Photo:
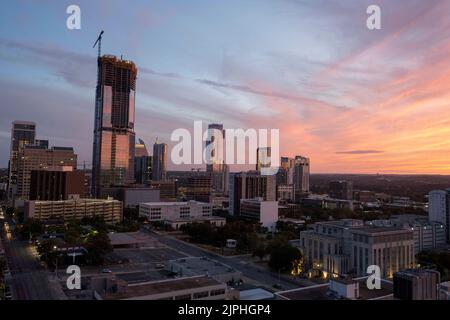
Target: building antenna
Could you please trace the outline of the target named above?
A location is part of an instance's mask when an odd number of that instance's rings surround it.
[[[102,36],[104,32],[103,30],[102,30],[99,35],[93,46],[93,49],[97,44],[98,42],[98,58],[100,58],[101,54],[101,46]]]

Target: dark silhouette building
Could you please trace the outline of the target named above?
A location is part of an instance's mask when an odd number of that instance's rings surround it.
[[[86,194],[85,175],[83,171],[69,171],[62,169],[59,170],[52,169],[48,170],[31,170],[30,196],[30,200],[50,200],[54,201],[59,200],[67,200],[73,197],[84,198]]]

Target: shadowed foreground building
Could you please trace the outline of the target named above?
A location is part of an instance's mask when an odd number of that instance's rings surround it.
[[[434,270],[420,269],[410,269],[394,273],[394,298],[405,300],[437,300],[439,296],[440,273]]]
[[[29,200],[66,200],[74,197],[83,198],[86,196],[85,173],[82,171],[73,171],[73,167],[53,167],[46,170],[33,170],[31,174],[30,195]]]
[[[61,167],[69,167],[73,170],[75,170],[77,166],[77,156],[74,152],[73,148],[69,147],[53,147],[49,149],[39,146],[27,146],[19,151],[19,155],[17,171],[17,198],[23,200],[28,200],[30,195],[31,176],[32,170],[47,170],[48,168]]]
[[[229,183],[230,181],[229,194],[230,200],[229,213],[233,216],[240,216],[240,211],[241,199],[248,199],[261,198],[265,201],[276,201],[276,175],[260,175],[255,171],[250,171],[248,172],[231,173]]]

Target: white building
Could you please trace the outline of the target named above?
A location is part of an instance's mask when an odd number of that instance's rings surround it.
[[[307,264],[313,269],[317,269],[333,275],[353,274],[359,276],[365,276],[368,265],[379,265],[383,277],[392,277],[394,272],[399,270],[413,267],[415,263],[414,243],[412,230],[388,227],[365,226],[362,220],[343,219],[338,221],[322,222],[315,223],[313,230],[304,231],[300,233],[300,248]]]
[[[442,247],[446,245],[446,233],[444,225],[442,223],[429,221],[427,217],[416,215],[405,214],[393,216],[388,220],[376,220],[368,222],[369,225],[389,227],[397,227],[405,229],[411,229],[414,233],[414,248],[416,254],[424,250],[427,250]]]
[[[194,222],[208,222],[220,226],[224,225],[226,219],[221,217],[212,216],[212,208],[211,204],[191,200],[186,202],[155,202],[141,203],[139,206],[139,215],[148,219],[148,221],[162,221],[172,226],[172,228],[177,229],[182,225]]]
[[[263,198],[256,198],[254,199],[241,199],[240,206],[240,218],[247,220],[255,221],[261,223],[262,226],[267,228],[270,230],[275,230],[276,224],[278,220],[278,201],[264,201]]]

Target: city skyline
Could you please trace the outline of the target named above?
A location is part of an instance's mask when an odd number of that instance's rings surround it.
[[[195,4],[156,2],[152,6],[139,1],[120,18],[120,27],[114,26],[112,17],[125,10],[121,4],[113,4],[100,14],[101,1],[95,4],[79,0],[83,15],[82,30],[70,31],[65,28],[65,4],[19,1],[10,6],[8,17],[2,19],[0,89],[6,107],[0,123],[0,166],[6,167],[9,151],[11,123],[16,120],[34,121],[37,125],[37,136],[50,140],[51,145],[71,146],[79,156],[79,164],[91,162],[96,73],[96,52],[92,45],[99,30],[104,29],[103,53],[121,55],[135,62],[140,73],[136,91],[136,134],[150,146],[158,137],[171,148],[170,133],[177,128],[191,128],[194,120],[224,124],[224,128],[280,128],[280,156],[304,155],[311,159],[311,173],[410,173],[449,174],[450,143],[448,139],[450,116],[446,111],[448,97],[450,66],[447,62],[450,48],[446,42],[450,36],[449,22],[444,15],[450,8],[449,2],[437,1],[409,1],[407,9],[400,3],[379,2],[383,16],[383,30],[370,31],[365,26],[367,1],[304,2],[296,1],[249,1],[236,12],[235,1],[213,4],[201,1]],[[21,21],[19,28],[12,30],[6,26],[13,21]],[[46,21],[41,21],[41,13],[46,10]],[[169,169],[180,169],[169,162]],[[42,28],[32,27],[38,20]],[[213,12],[221,12],[217,20]]]

